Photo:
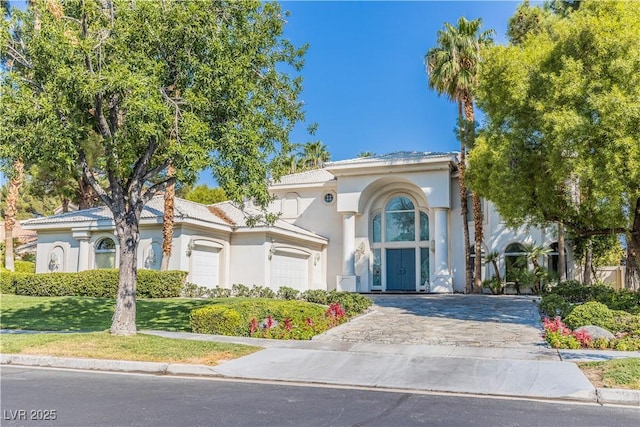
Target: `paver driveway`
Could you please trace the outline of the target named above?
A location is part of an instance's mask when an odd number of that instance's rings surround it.
[[[375,302],[372,312],[332,330],[317,339],[322,341],[386,343],[395,344],[414,344],[526,348],[538,347],[544,346],[536,296],[446,295],[372,295]]]

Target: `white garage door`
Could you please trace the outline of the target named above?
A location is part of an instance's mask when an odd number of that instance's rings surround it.
[[[299,256],[279,254],[274,254],[271,261],[271,288],[275,290],[282,286],[287,286],[302,291],[308,289],[308,256]]]
[[[219,273],[219,257],[220,249],[208,247],[197,247],[192,250],[191,257],[191,277],[190,281],[195,284],[209,288],[213,288],[218,285]]]

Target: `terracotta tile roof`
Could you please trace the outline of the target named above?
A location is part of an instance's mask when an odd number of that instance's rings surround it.
[[[22,228],[21,223],[26,221],[16,221],[12,233],[13,238],[17,239],[20,243],[25,244],[37,240],[37,232],[34,230],[27,230]],[[5,241],[5,222],[0,220],[0,241]]]

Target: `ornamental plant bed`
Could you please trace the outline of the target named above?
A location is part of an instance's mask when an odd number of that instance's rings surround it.
[[[331,303],[328,307],[317,304],[295,300],[240,300],[194,309],[191,314],[191,325],[193,332],[210,334],[278,339],[294,339],[303,340],[308,339],[348,320],[348,316],[340,303],[336,302]]]
[[[552,320],[546,317],[543,321],[544,332],[543,337],[552,348],[565,349],[577,349],[584,348],[605,350],[609,349],[623,351],[636,351],[640,350],[640,339],[628,333],[618,333],[613,339],[599,338],[592,339],[588,332],[584,331],[573,331],[566,325],[558,315]]]

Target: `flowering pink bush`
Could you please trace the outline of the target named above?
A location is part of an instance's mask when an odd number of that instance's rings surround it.
[[[286,318],[283,322],[285,329],[290,332],[292,329],[292,321],[290,318]]]
[[[573,336],[578,339],[579,342],[582,347],[587,347],[591,344],[592,338],[589,333],[585,330],[580,330],[582,331],[575,331],[573,332]]]
[[[256,318],[255,317],[251,319],[250,324],[250,335],[252,335],[257,331],[258,327],[258,322]]]
[[[564,324],[559,316],[556,316],[553,321],[546,316],[543,321],[543,326],[545,330],[545,334],[542,335],[545,337],[547,333],[551,332],[554,333],[558,333],[564,336],[571,334],[571,330]]]

